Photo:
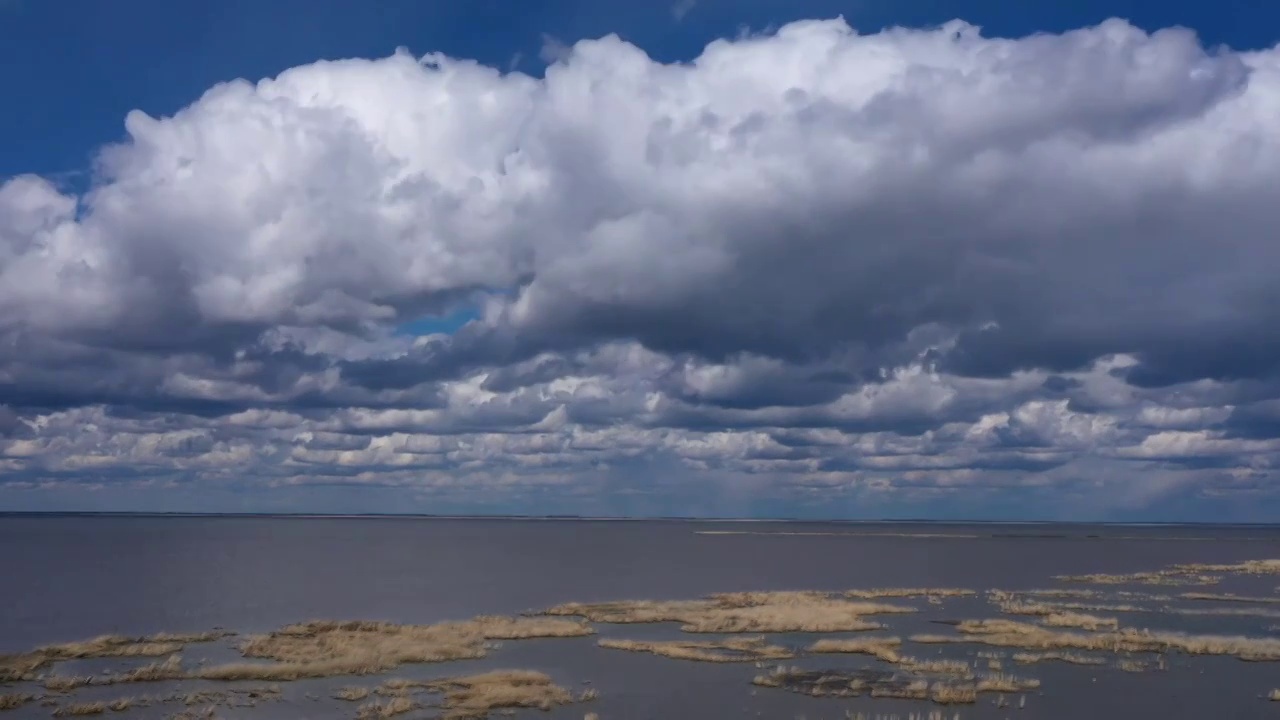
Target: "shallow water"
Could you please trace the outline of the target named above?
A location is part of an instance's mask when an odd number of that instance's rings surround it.
[[[132,635],[227,628],[250,633],[316,617],[426,623],[485,614],[512,614],[568,601],[687,598],[724,591],[898,587],[958,587],[978,590],[1071,587],[1050,579],[1057,574],[1144,572],[1186,562],[1225,563],[1280,556],[1280,529],[1268,528],[917,524],[709,523],[667,521],[561,521],[285,518],[2,517],[0,547],[6,581],[0,623],[0,653],[109,633]],[[698,663],[595,647],[596,637],[507,641],[485,659],[400,668],[393,677],[436,677],[499,668],[540,669],[571,689],[596,688],[600,699],[547,713],[522,711],[525,717],[576,718],[591,710],[603,719],[757,717],[843,718],[847,710],[886,714],[926,713],[936,707],[924,701],[812,698],[749,684],[759,670],[751,664]],[[976,705],[944,708],[945,717],[986,718],[1254,717],[1280,710],[1261,696],[1280,684],[1280,664],[1170,654],[1168,671],[1131,673],[1107,667],[1004,663],[1005,671],[1042,680],[1040,689],[1026,694],[1026,709],[994,707],[995,696],[982,695]],[[219,717],[354,718],[356,706],[328,699],[332,688],[353,684],[376,685],[377,678],[337,678],[283,684],[284,700],[248,710],[220,708]],[[1275,637],[1280,619],[1257,616],[1188,616],[1159,613],[1095,613],[1118,616],[1124,626]],[[981,597],[929,605],[919,598],[885,601],[919,607],[918,615],[876,617],[895,635],[950,632],[933,621],[996,616],[996,610]],[[1280,576],[1231,576],[1211,587],[1104,586],[1101,591],[1136,590],[1174,595],[1188,590],[1279,597]],[[596,625],[603,637],[679,638],[675,625]],[[912,645],[908,654],[972,659],[978,651],[1012,654],[1012,649],[968,645]],[[875,667],[878,661],[862,656],[816,656],[786,662],[804,668]],[[235,656],[232,641],[189,648],[187,659],[220,662]],[[83,689],[76,697],[105,699],[153,692],[155,688],[131,685]],[[167,706],[132,710],[112,717],[163,717],[179,709]],[[48,717],[49,708],[30,705],[0,717]],[[776,635],[772,641],[801,648],[816,636]],[[92,660],[84,672],[130,665],[130,661]],[[1224,603],[1183,601],[1173,605],[1220,608]]]

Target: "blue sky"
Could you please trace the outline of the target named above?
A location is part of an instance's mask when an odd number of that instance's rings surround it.
[[[678,3],[554,1],[508,2],[501,0],[382,0],[373,4],[341,0],[204,0],[176,3],[159,0],[125,0],[109,3],[56,0],[8,0],[0,9],[0,82],[19,98],[0,118],[0,135],[28,140],[11,146],[0,158],[0,174],[84,172],[98,146],[122,139],[122,116],[136,108],[157,116],[173,114],[214,84],[238,78],[258,79],[319,59],[385,56],[402,46],[417,54],[435,51],[538,74],[545,64],[539,57],[547,35],[567,44],[616,32],[664,62],[691,59],[712,39],[736,35],[743,27],[758,31],[798,19],[843,16],[857,29],[870,32],[889,25],[929,26],[960,17],[995,35],[1014,36],[1071,29],[1119,16],[1149,30],[1178,25],[1194,28],[1206,44],[1225,44],[1238,49],[1266,47],[1280,40],[1280,7],[1250,0],[1203,2],[1140,0],[1091,0],[1015,3],[985,0],[895,2],[822,0],[698,0],[676,21]]]
[[[1255,1],[931,2],[704,0],[665,3],[390,0],[0,1],[0,84],[7,92],[0,158],[0,509],[225,510],[1125,520],[1265,520],[1280,516],[1280,355],[1274,189],[1279,185],[1280,7]]]

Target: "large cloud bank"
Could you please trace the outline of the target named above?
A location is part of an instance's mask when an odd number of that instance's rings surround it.
[[[12,488],[221,483],[253,488],[310,483],[391,484],[454,494],[684,492],[700,483],[756,489],[781,499],[846,495],[874,505],[1032,487],[1074,498],[1080,513],[1147,506],[1171,495],[1268,497],[1280,450],[1280,48],[1250,54],[1205,49],[1188,30],[1145,33],[1119,20],[1059,35],[993,40],[967,24],[861,35],[840,20],[791,23],[774,34],[713,43],[689,64],[662,65],[616,37],[580,42],[540,79],[438,55],[315,63],[264,81],[221,84],[169,119],[130,113],[125,141],[100,151],[90,190],[77,197],[34,175],[0,184],[0,485]],[[475,318],[455,332],[413,336],[416,321],[465,313]]]

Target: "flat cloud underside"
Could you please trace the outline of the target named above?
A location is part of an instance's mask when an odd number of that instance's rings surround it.
[[[1023,483],[1027,488],[1132,481],[1089,501],[1093,507],[1146,507],[1173,493],[1265,493],[1278,450],[1280,261],[1274,188],[1280,187],[1280,48],[1249,53],[1204,49],[1187,30],[1145,33],[1119,20],[1059,35],[993,40],[967,24],[860,35],[839,20],[791,23],[773,34],[714,42],[692,63],[662,65],[616,37],[581,42],[537,79],[439,55],[313,63],[264,81],[220,84],[170,119],[130,113],[125,141],[101,150],[91,191],[76,197],[33,175],[0,184],[0,472],[12,488],[154,476],[187,483],[233,476],[246,482],[562,487],[566,478],[607,478],[637,492],[685,492],[645,478],[656,470],[775,490],[818,487],[870,496]]]

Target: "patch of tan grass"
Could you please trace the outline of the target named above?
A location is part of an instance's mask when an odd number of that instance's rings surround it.
[[[897,637],[871,637],[852,639],[820,639],[807,648],[810,652],[831,654],[840,653],[869,655],[888,663],[898,663],[901,659],[898,649],[902,643],[901,639]]]
[[[1247,607],[1221,607],[1199,608],[1163,607],[1160,612],[1172,614],[1199,616],[1241,616],[1271,618],[1280,618],[1280,610],[1274,610],[1265,608]]]
[[[128,637],[116,635],[106,635],[84,641],[42,646],[25,653],[0,655],[0,682],[30,681],[35,679],[35,673],[42,668],[55,662],[76,659],[115,657],[162,656],[181,651],[186,644],[214,641],[232,634],[222,631],[213,631],[205,633],[185,634],[172,634],[168,633],[139,637]]]
[[[574,603],[558,605],[543,612],[547,615],[580,616],[595,622],[630,623],[680,622],[682,630],[693,633],[845,632],[881,629],[882,625],[864,619],[868,615],[915,612],[914,608],[870,602],[857,602],[833,597],[826,593],[812,592],[742,592],[717,594],[702,600],[684,601],[628,601],[588,604]]]
[[[572,694],[567,690],[553,683],[550,677],[540,672],[507,670],[430,682],[425,685],[430,691],[443,693],[444,718],[451,720],[487,717],[490,711],[509,708],[535,708],[547,710],[574,702]]]
[[[1280,660],[1280,639],[1186,634],[1127,629],[1097,633],[1087,633],[1050,630],[1041,626],[1003,619],[961,621],[956,627],[959,636],[919,635],[910,637],[912,641],[924,643],[977,643],[1034,650],[1068,649],[1119,652],[1162,652],[1176,650],[1188,654],[1218,655],[1233,656],[1243,660],[1260,661]]]
[[[1104,665],[1106,660],[1099,657],[1067,652],[1047,652],[1033,653],[1021,652],[1011,655],[1014,662],[1021,664],[1030,664],[1048,661],[1057,661],[1080,665]]]
[[[976,596],[976,591],[967,589],[951,588],[875,588],[873,589],[863,589],[849,590],[844,593],[844,597],[860,599],[903,598],[920,597],[931,597],[944,598],[953,597]]]
[[[364,675],[384,672],[402,664],[440,662],[483,657],[489,640],[543,637],[569,637],[590,635],[595,631],[584,622],[543,618],[515,618],[484,616],[472,620],[431,625],[407,625],[368,621],[318,621],[288,626],[272,633],[248,638],[240,648],[245,657],[275,660],[275,663],[235,663],[205,668],[192,673],[192,677],[214,680],[255,680],[283,681],[339,675]]]
[[[1076,628],[1092,631],[1103,629],[1112,630],[1118,630],[1120,622],[1115,618],[1100,617],[1083,613],[1067,612],[1056,612],[1043,617],[1042,624],[1049,627]]]
[[[1268,696],[1271,701],[1280,701],[1280,689],[1272,689]]]
[[[633,640],[605,639],[597,643],[602,647],[654,654],[670,658],[709,662],[736,662],[784,659],[793,657],[793,653],[785,647],[767,644],[763,637],[737,638],[718,641],[664,641],[650,642]]]

